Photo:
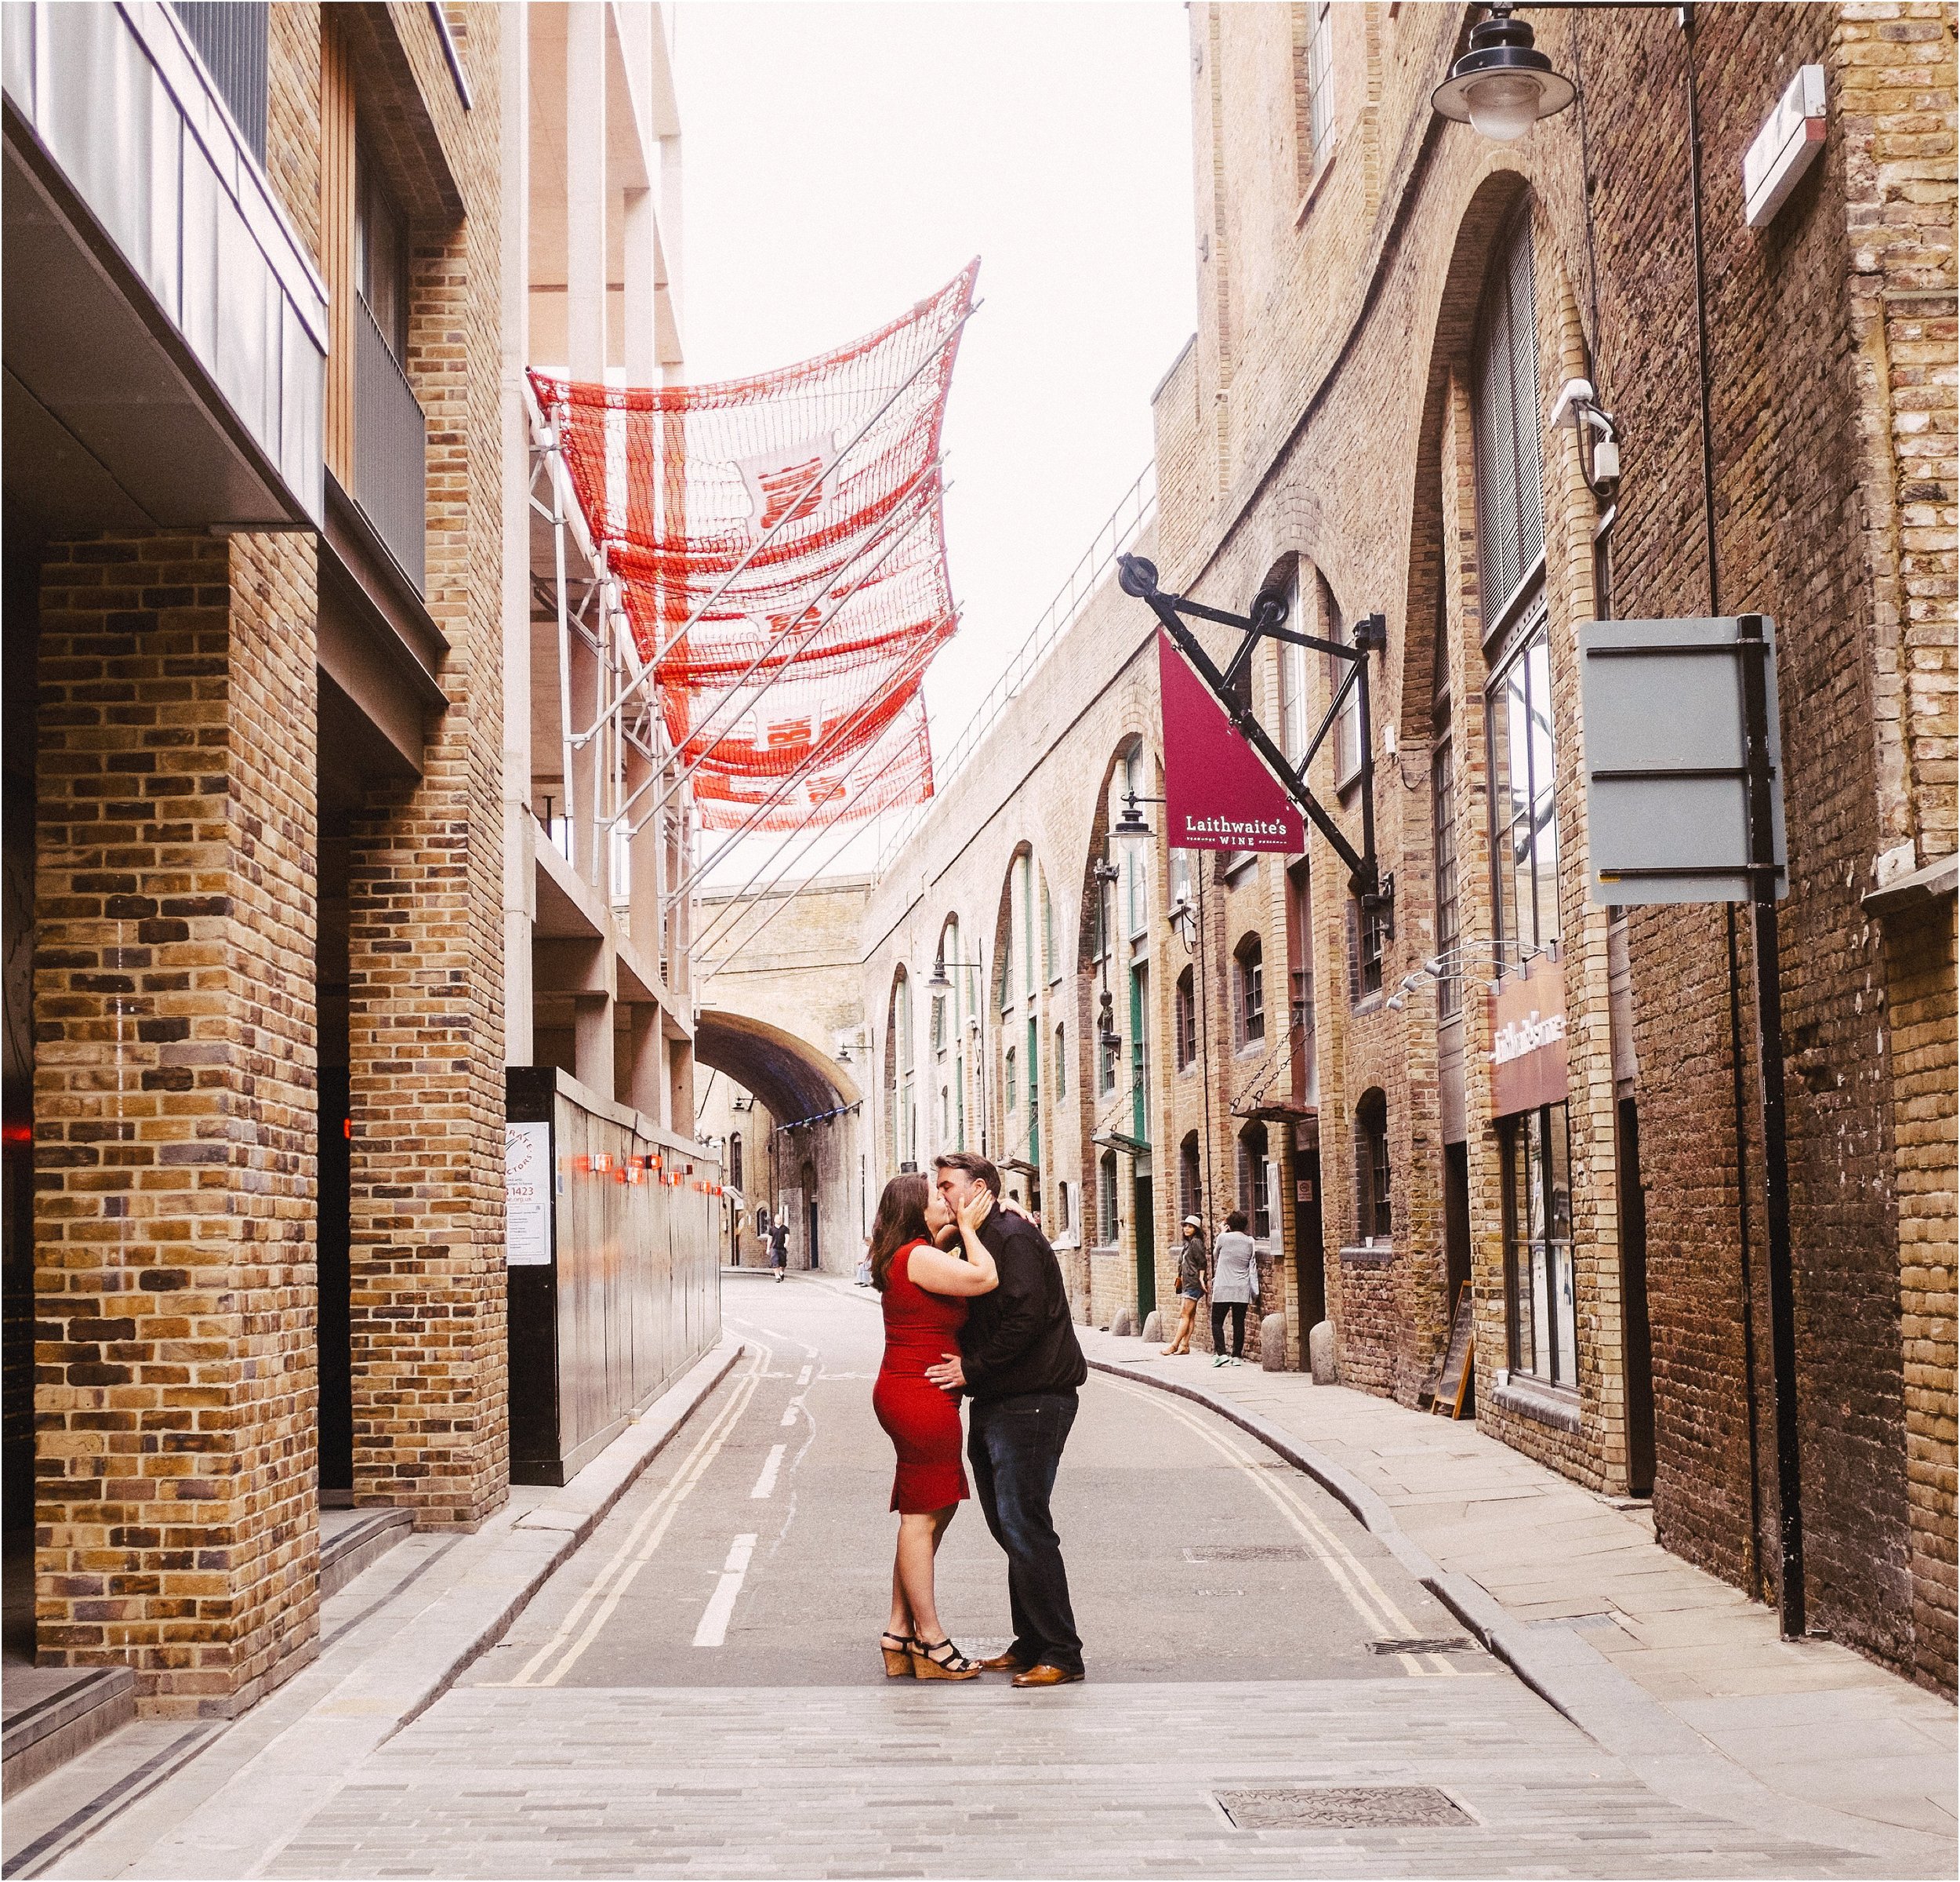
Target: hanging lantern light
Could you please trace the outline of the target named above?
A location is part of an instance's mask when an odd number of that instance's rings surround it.
[[[1449,78],[1432,93],[1432,107],[1447,119],[1469,122],[1480,135],[1495,142],[1509,143],[1522,136],[1538,121],[1566,110],[1577,96],[1574,85],[1554,69],[1548,56],[1535,49],[1533,31],[1527,23],[1513,18],[1510,4],[1493,5],[1490,17],[1472,27],[1469,50],[1452,66]]]

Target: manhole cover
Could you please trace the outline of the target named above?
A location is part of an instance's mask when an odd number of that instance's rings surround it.
[[[1200,1545],[1184,1549],[1186,1561],[1200,1564],[1229,1561],[1294,1561],[1310,1559],[1315,1553],[1300,1545]]]
[[[1462,1653],[1475,1651],[1475,1644],[1464,1636],[1371,1640],[1368,1644],[1370,1652],[1378,1655]]]
[[[1214,1797],[1235,1827],[1247,1829],[1303,1828],[1393,1828],[1466,1826],[1473,1821],[1441,1790],[1430,1786],[1336,1787],[1274,1786],[1216,1792]]]

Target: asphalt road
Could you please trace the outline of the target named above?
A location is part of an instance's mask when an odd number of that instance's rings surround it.
[[[760,1273],[728,1277],[724,1316],[753,1350],[499,1645],[465,1676],[470,1684],[587,1688],[834,1686],[884,1682],[876,1639],[884,1622],[896,1518],[888,1513],[894,1455],[869,1404],[883,1337],[876,1298],[814,1277],[777,1284]],[[1399,1641],[1463,1638],[1461,1626],[1333,1499],[1229,1424],[1185,1401],[1092,1373],[1063,1462],[1054,1502],[1091,1680],[1458,1680],[1495,1673],[1482,1653],[1394,1651]],[[940,1610],[957,1644],[976,1655],[1004,1647],[1009,1633],[1004,1562],[975,1501],[960,1509],[940,1554]]]

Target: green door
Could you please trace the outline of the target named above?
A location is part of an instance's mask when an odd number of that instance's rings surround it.
[[[1134,1216],[1137,1255],[1138,1309],[1140,1317],[1146,1316],[1156,1307],[1156,1287],[1154,1264],[1154,1215],[1152,1178],[1139,1175],[1134,1181]]]

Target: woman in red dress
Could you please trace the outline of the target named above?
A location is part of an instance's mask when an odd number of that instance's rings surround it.
[[[873,1411],[896,1448],[898,1460],[891,1507],[901,1517],[893,1578],[891,1622],[880,1644],[887,1676],[964,1680],[977,1675],[978,1664],[957,1652],[939,1622],[935,1597],[934,1558],[941,1538],[968,1488],[961,1454],[962,1430],[957,1397],[928,1382],[924,1372],[956,1350],[969,1298],[989,1292],[999,1284],[995,1263],[976,1233],[990,1201],[984,1190],[958,1223],[967,1259],[936,1247],[927,1206],[943,1214],[945,1207],[921,1175],[904,1174],[887,1184],[873,1223],[870,1259],[873,1284],[882,1293],[886,1345],[873,1397]]]

